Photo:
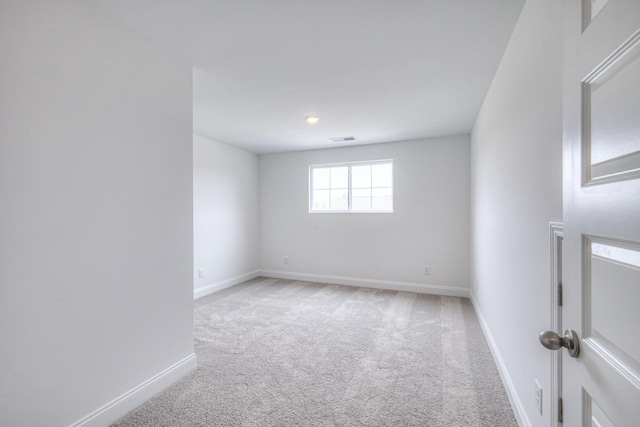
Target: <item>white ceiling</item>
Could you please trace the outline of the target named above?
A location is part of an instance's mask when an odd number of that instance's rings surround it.
[[[375,143],[469,133],[525,0],[117,0],[86,0],[192,64],[194,69],[194,133],[258,153],[266,153],[342,146],[348,144],[331,142],[332,137],[355,136],[356,140],[348,145]],[[318,115],[321,119],[314,126],[304,122],[307,115]]]

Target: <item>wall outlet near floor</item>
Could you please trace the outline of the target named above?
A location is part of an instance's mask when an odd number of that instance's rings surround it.
[[[288,256],[285,256],[284,259],[284,264],[289,264],[289,260]]]
[[[542,396],[543,392],[542,388],[537,379],[535,381],[535,393],[536,407],[537,407],[540,414],[541,416],[543,412],[542,409],[542,401],[543,397]]]
[[[204,278],[204,269],[200,268],[198,271],[198,277],[200,278]]]
[[[422,274],[427,275],[431,275],[431,267],[429,266],[425,266],[424,269],[424,273]]]

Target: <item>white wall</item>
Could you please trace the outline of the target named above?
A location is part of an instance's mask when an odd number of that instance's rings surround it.
[[[473,291],[477,310],[485,320],[511,384],[515,404],[525,425],[550,426],[550,353],[539,344],[537,334],[550,326],[550,262],[549,221],[562,220],[562,129],[561,116],[562,4],[554,0],[528,0],[526,4],[472,132],[471,180],[472,184],[472,283],[478,283],[478,289]],[[536,377],[544,388],[544,407],[542,416],[536,411],[534,397],[534,381]]]
[[[258,264],[258,159],[257,155],[244,150],[220,143],[198,135],[194,135],[193,172],[194,218],[194,295],[198,297],[235,284],[256,276]],[[199,278],[198,269],[204,269],[204,278]]]
[[[192,105],[191,67],[174,60],[142,37],[125,29],[80,0],[20,0],[0,2],[0,206],[0,426],[68,426],[175,364],[188,368],[194,366],[192,335]],[[97,425],[106,425],[117,409],[98,419]]]
[[[457,136],[444,138],[267,155],[260,156],[260,242],[261,266],[268,275],[303,278],[340,283],[392,286],[396,285],[411,289],[464,295],[468,292],[469,274],[469,136]],[[366,213],[308,213],[308,166],[313,164],[384,159],[394,159],[394,212],[382,214]],[[425,265],[432,266],[432,274],[426,277],[422,271]],[[284,256],[289,256],[289,264],[284,264]]]

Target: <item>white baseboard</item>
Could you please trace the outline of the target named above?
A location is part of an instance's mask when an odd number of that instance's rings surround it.
[[[517,422],[520,427],[531,427],[532,425],[527,416],[521,401],[509,374],[493,337],[484,316],[479,308],[473,292],[471,295],[471,301],[477,316],[482,330],[484,334],[498,369],[498,371],[506,391]]]
[[[259,276],[259,270],[255,270],[250,272],[227,279],[210,284],[203,287],[198,288],[194,290],[194,300],[202,297],[224,289],[235,285]]]
[[[445,286],[381,280],[346,277],[326,275],[270,270],[259,270],[260,276],[285,279],[318,282],[343,285],[412,292],[430,294],[461,297],[470,297],[469,289]]]
[[[193,352],[192,354],[145,381],[117,398],[74,423],[69,427],[107,427],[120,418],[150,398],[189,373],[196,368],[197,364],[196,356]]]

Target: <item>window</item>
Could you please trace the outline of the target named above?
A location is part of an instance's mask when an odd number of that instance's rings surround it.
[[[379,161],[361,162],[321,165],[313,165],[309,166],[310,192],[310,212],[393,212],[393,160],[380,160]]]

